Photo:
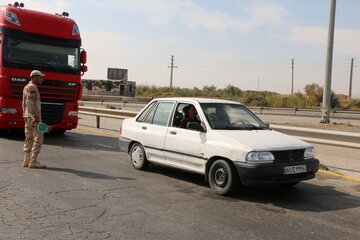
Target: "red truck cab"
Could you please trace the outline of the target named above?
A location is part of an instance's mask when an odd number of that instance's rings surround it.
[[[45,75],[43,84],[38,87],[41,97],[42,117],[44,122],[58,132],[63,132],[77,127],[78,119],[78,104],[82,91],[81,76],[87,71],[86,62],[86,53],[81,47],[81,39],[78,26],[65,12],[61,14],[50,14],[23,8],[23,4],[16,3],[12,5],[0,6],[0,129],[24,128],[21,105],[23,89],[30,79],[30,72],[35,69],[42,71]]]

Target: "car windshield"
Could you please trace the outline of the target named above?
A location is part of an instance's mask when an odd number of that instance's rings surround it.
[[[53,71],[58,72],[62,72],[75,73],[79,71],[80,67],[80,48],[76,47],[71,47],[57,46],[38,43],[17,39],[11,37],[7,37],[6,39],[4,51],[4,60],[5,65],[8,65],[13,67],[28,68],[32,69],[37,68],[43,70]]]
[[[256,130],[269,129],[267,125],[261,121],[258,117],[247,108],[241,104],[229,103],[202,103],[201,106],[208,121],[212,129],[231,130]]]

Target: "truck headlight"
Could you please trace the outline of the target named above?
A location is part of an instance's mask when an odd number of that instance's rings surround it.
[[[78,116],[78,112],[76,111],[69,111],[68,116]]]
[[[20,23],[16,14],[11,12],[6,11],[5,13],[5,17],[8,22],[15,24],[15,25],[20,26]]]
[[[313,147],[309,147],[311,148],[306,148],[304,152],[304,158],[307,159],[314,158],[315,156],[315,148]]]
[[[18,111],[14,108],[1,108],[0,111],[1,113],[10,114],[16,114],[17,112]]]
[[[267,151],[261,152],[257,152],[253,151],[255,152],[249,152],[246,158],[247,161],[258,162],[272,162],[274,159],[274,157],[272,153]]]

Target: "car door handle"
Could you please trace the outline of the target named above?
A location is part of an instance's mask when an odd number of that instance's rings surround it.
[[[169,133],[173,135],[176,135],[178,133],[175,131],[170,131]]]
[[[146,130],[148,128],[146,126],[142,126],[142,129]]]

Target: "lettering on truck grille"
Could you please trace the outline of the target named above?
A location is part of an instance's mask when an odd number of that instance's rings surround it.
[[[47,99],[63,99],[65,100],[70,99],[74,99],[76,96],[78,83],[50,80],[44,80],[43,84],[40,86],[38,88],[42,98]],[[21,98],[23,89],[30,79],[26,78],[16,77],[11,77],[10,80],[11,86],[11,96]]]

